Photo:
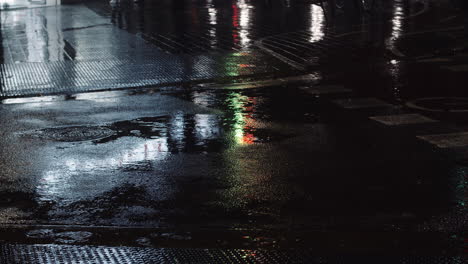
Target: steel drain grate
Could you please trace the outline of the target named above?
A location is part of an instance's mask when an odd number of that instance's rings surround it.
[[[462,264],[462,257],[399,257],[395,258],[387,257],[315,257],[307,251],[289,250],[291,251],[269,250],[214,249],[196,249],[162,248],[115,247],[93,246],[53,245],[34,245],[6,244],[0,246],[0,263],[9,264],[15,264],[19,263],[26,264],[47,264],[52,263],[85,264],[110,263],[116,264],[167,263],[264,263],[272,264],[301,263],[317,264],[322,263],[336,264],[353,263],[370,263],[395,264],[399,263],[412,264]]]

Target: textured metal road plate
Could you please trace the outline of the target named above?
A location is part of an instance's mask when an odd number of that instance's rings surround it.
[[[285,64],[258,51],[251,50],[216,52],[168,54],[139,35],[132,34],[111,24],[109,20],[100,16],[83,6],[65,7],[11,11],[10,15],[2,19],[1,40],[3,58],[0,65],[0,97],[8,97],[53,94],[65,94],[89,91],[142,87],[177,83],[262,75],[277,72],[281,69],[289,68]],[[33,24],[39,28],[35,31],[17,29],[27,29]],[[56,23],[46,23],[53,20]],[[18,16],[22,19],[13,19]]]
[[[245,54],[237,57],[225,55],[224,59],[233,57],[233,64],[229,65],[220,62],[218,57],[193,58],[171,55],[165,55],[153,60],[147,59],[139,61],[129,60],[70,61],[39,63],[31,63],[9,64],[0,65],[0,81],[2,86],[0,90],[0,96],[5,97],[67,93],[72,93],[110,89],[133,88],[182,82],[188,82],[230,77],[249,76],[257,74],[262,74],[274,71],[261,63],[262,55]],[[254,57],[259,64],[249,69],[237,68],[246,60],[250,60],[250,56]]]
[[[173,263],[254,263],[277,264],[299,263],[318,264],[333,264],[358,263],[365,264],[369,263],[396,264],[459,264],[463,263],[462,257],[317,257],[306,251],[289,250],[291,251],[267,250],[214,249],[164,248],[109,247],[99,246],[41,245],[8,245],[0,245],[0,263],[7,264],[47,264],[52,263],[85,264],[112,263],[112,264]]]

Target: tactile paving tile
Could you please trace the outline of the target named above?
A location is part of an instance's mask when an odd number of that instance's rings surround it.
[[[435,256],[427,257],[319,257],[312,255],[310,251],[304,250],[252,250],[230,249],[204,249],[182,248],[156,248],[89,246],[61,245],[39,245],[5,244],[0,246],[0,263],[7,264],[47,264],[52,263],[85,264],[111,263],[115,264],[172,263],[252,263],[278,264],[299,263],[317,264],[322,263],[332,264],[359,263],[366,264],[370,263],[395,264],[461,264],[463,259],[459,256],[451,257],[441,257]]]

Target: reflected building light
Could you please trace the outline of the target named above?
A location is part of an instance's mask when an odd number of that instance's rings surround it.
[[[196,114],[194,118],[195,122],[195,128],[197,140],[202,142],[202,141],[215,139],[219,138],[221,131],[219,124],[219,120],[216,115],[210,114]]]
[[[179,112],[172,118],[171,122],[170,131],[169,131],[171,139],[174,141],[179,151],[183,149],[184,145],[185,135],[184,136],[185,126],[185,120],[183,112]]]
[[[42,175],[40,184],[36,187],[36,191],[40,198],[39,200],[55,200],[58,198],[62,198],[67,195],[68,192],[71,187],[69,183],[69,180],[73,174],[69,172],[65,173],[60,170],[55,170],[51,171],[47,171]]]
[[[394,49],[397,41],[401,38],[403,32],[404,22],[404,4],[402,0],[396,0],[396,2],[393,11],[393,16],[391,21],[392,25],[391,36],[387,39],[386,44],[389,49]],[[396,60],[392,60],[389,62],[390,66],[390,73],[394,81],[393,94],[396,100],[401,100],[401,89],[402,85],[401,80],[401,62]]]
[[[4,9],[3,8],[7,9],[8,6],[11,6],[14,2],[14,0],[0,0],[0,9]]]
[[[45,61],[46,57],[45,51],[45,47],[49,44],[45,42],[47,37],[43,27],[43,21],[44,17],[38,13],[31,11],[33,10],[28,10],[26,20],[25,27],[26,25],[25,31],[27,39],[27,58],[28,62],[41,62]]]
[[[208,8],[209,21],[210,25],[216,25],[217,23],[217,9],[215,8],[210,8],[212,7]]]
[[[114,91],[108,91],[96,92],[82,93],[74,95],[75,100],[90,100],[99,101],[100,99],[107,98],[112,98],[126,96],[128,92],[120,90],[116,90]]]
[[[140,163],[144,161],[159,161],[164,159],[168,154],[168,143],[166,137],[160,137],[160,138],[140,140],[140,138],[135,145],[128,149],[122,149],[112,152],[113,156],[107,157],[100,159],[92,159],[88,158],[78,159],[67,159],[61,164],[65,164],[65,168],[67,172],[90,172],[101,169],[106,170],[118,168],[125,165]]]
[[[392,37],[393,39],[397,39],[401,36],[403,23],[403,16],[402,7],[400,6],[396,6],[398,7],[395,7],[394,15],[392,21]]]
[[[50,19],[47,22],[45,26],[46,30],[48,46],[47,45],[48,53],[48,57],[49,61],[62,61],[64,58],[64,43],[63,39],[64,39],[62,30],[57,30],[58,28],[62,28],[61,16],[56,15],[49,17],[54,17],[54,20]],[[48,8],[46,12],[51,12],[54,10]]]
[[[217,32],[216,28],[217,22],[217,9],[215,8],[210,7],[209,9],[208,7],[209,23],[211,26],[209,30],[210,40],[210,45],[211,47],[215,47],[217,42],[216,38]]]
[[[325,17],[322,8],[316,5],[312,4],[311,7],[311,14],[310,22],[311,20],[310,32],[311,36],[310,38],[310,42],[317,42],[323,39],[325,35],[324,31],[325,27]]]
[[[401,36],[403,30],[404,14],[403,4],[401,0],[397,0],[396,3],[394,7],[392,21],[391,19],[392,27],[391,36],[387,43],[388,46],[393,47],[395,43]]]
[[[194,91],[192,94],[192,102],[198,105],[207,107],[211,104],[210,103],[215,101],[215,95],[210,91]]]
[[[46,103],[59,101],[63,101],[65,100],[65,96],[61,95],[59,96],[47,96],[35,97],[15,98],[11,98],[2,100],[2,104],[22,104],[41,103]]]
[[[22,4],[22,2],[19,2],[15,3],[15,0],[0,0],[0,10],[4,10],[3,9],[7,10],[13,6],[19,7],[17,6],[24,7],[20,4]],[[23,1],[26,3],[29,3],[25,1]]]
[[[72,190],[82,190],[80,185],[82,181],[76,179],[77,177],[83,180],[83,175],[92,175],[98,170],[110,170],[122,168],[128,165],[139,164],[146,161],[160,161],[165,159],[169,155],[167,137],[163,137],[155,139],[145,140],[138,139],[136,144],[128,149],[126,144],[121,144],[122,148],[116,147],[116,151],[108,152],[111,156],[97,159],[93,159],[88,157],[78,158],[72,158],[64,157],[56,163],[61,165],[49,171],[44,172],[37,187],[37,192],[41,200],[55,200],[60,199],[64,201],[74,195]],[[70,180],[73,177],[73,181]]]
[[[8,22],[15,24],[18,22],[22,22],[26,19],[24,17],[24,12],[23,14],[18,12],[13,12],[10,14],[7,15],[9,16],[2,16],[2,25],[5,23],[10,23]]]
[[[117,7],[119,4],[119,0],[110,0],[109,3],[109,5],[113,8]]]
[[[250,36],[251,17],[252,11],[252,6],[245,3],[245,0],[241,0],[238,5],[240,11],[239,12],[239,33],[240,41],[243,47],[247,46],[251,41]]]

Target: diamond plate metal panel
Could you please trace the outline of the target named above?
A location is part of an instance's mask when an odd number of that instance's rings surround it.
[[[7,244],[0,246],[0,262],[7,264],[46,264],[53,263],[86,264],[111,263],[115,264],[156,263],[252,263],[278,264],[299,263],[317,264],[321,263],[334,264],[360,263],[365,264],[369,263],[396,264],[463,264],[463,258],[459,256],[404,257],[318,257],[305,250],[252,250],[230,249],[204,249],[182,248],[148,248],[126,247],[84,246],[60,245],[35,245]]]
[[[219,78],[245,76],[266,73],[274,71],[270,66],[261,64],[262,56],[247,54],[245,64],[241,55],[231,62],[225,63],[222,57],[214,57],[200,56],[196,57],[167,55],[163,55],[158,58],[142,58],[137,61],[133,59],[73,61],[62,61],[42,63],[30,63],[8,64],[1,65],[0,81],[1,85],[0,96],[7,97],[82,92],[109,89],[132,88],[163,84],[168,83],[186,82]],[[254,63],[249,56],[255,56]]]
[[[2,47],[5,55],[0,68],[0,97],[8,97],[71,93],[101,90],[129,88],[205,80],[220,78],[244,76],[277,72],[280,68],[289,69],[286,65],[259,52],[244,50],[240,52],[227,51],[222,52],[201,48],[189,47],[193,44],[205,44],[206,39],[192,42],[182,41],[194,37],[189,35],[183,38],[169,35],[151,36],[165,41],[166,48],[162,48],[155,44],[147,41],[148,36],[130,33],[110,23],[109,19],[102,17],[84,6],[63,6],[46,9],[11,11],[2,23]],[[183,53],[171,54],[166,51],[183,49]],[[190,50],[198,51],[190,54]]]

